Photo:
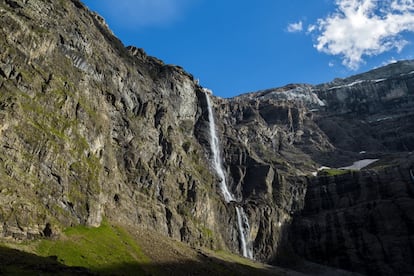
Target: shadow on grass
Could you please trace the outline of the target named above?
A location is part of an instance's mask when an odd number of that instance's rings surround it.
[[[246,265],[224,261],[213,257],[204,257],[198,261],[189,261],[173,263],[146,264],[130,263],[115,265],[101,268],[97,270],[92,270],[81,267],[73,267],[65,265],[59,262],[56,256],[44,257],[10,248],[0,246],[0,275],[288,275],[285,271],[262,268],[256,268]]]
[[[94,275],[87,270],[87,269],[79,267],[72,267],[66,266],[58,262],[57,258],[53,256],[49,257],[42,257],[29,253],[1,246],[0,247],[0,275],[76,275],[74,274],[83,275]]]

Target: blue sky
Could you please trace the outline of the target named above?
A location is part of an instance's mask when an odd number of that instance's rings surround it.
[[[230,97],[246,92],[282,86],[291,83],[305,83],[316,84],[330,81],[337,77],[345,77],[369,70],[397,60],[414,58],[414,0],[257,0],[102,0],[82,0],[86,5],[103,16],[114,33],[127,45],[133,45],[144,49],[148,54],[161,59],[166,63],[179,65],[199,79],[202,86],[212,89],[215,95],[223,97]]]

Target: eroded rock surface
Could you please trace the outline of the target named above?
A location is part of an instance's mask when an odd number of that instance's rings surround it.
[[[414,188],[414,182],[410,174],[414,163],[414,159],[411,155],[400,165],[396,165],[359,172],[351,172],[337,176],[328,176],[311,179],[308,186],[305,202],[305,207],[295,219],[290,234],[291,241],[298,254],[310,260],[360,272],[369,275],[409,275],[414,271],[413,256]]]
[[[220,180],[211,167],[206,92],[183,68],[166,64],[133,46],[125,47],[113,34],[100,16],[91,12],[79,1],[17,0],[0,2],[0,233],[2,237],[20,240],[59,235],[64,227],[80,224],[96,226],[105,218],[135,227],[143,227],[191,245],[241,252],[234,205],[242,205],[250,222],[250,240],[254,248],[254,259],[275,263],[283,257],[291,256],[369,274],[413,273],[413,160],[410,154],[414,146],[414,62],[401,62],[360,75],[316,86],[299,84],[242,95],[231,99],[211,97],[227,182],[237,202],[225,203],[218,186]],[[359,172],[351,172],[336,176],[312,175],[322,166],[343,167],[365,158],[380,159],[377,163]]]

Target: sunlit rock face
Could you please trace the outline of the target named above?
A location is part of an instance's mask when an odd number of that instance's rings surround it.
[[[181,67],[166,64],[135,47],[125,47],[113,34],[100,16],[91,12],[79,1],[10,0],[0,2],[0,197],[0,237],[14,240],[34,239],[43,236],[58,236],[65,227],[78,224],[97,226],[105,219],[135,227],[143,227],[192,245],[227,250],[242,254],[237,210],[243,210],[250,226],[246,240],[253,245],[253,259],[281,263],[285,258],[304,259],[366,273],[408,272],[412,267],[400,260],[413,258],[412,244],[413,160],[410,154],[414,147],[413,122],[414,65],[412,61],[399,62],[364,74],[320,85],[294,84],[226,99],[210,96],[211,113],[205,95],[210,93]],[[219,186],[223,179],[213,167],[209,114],[213,113],[225,181],[234,199],[227,203]],[[321,166],[345,167],[360,159],[380,159],[358,172],[347,172],[334,175],[318,170]],[[393,232],[389,225],[403,225]]]
[[[228,236],[238,232],[231,227],[222,229],[218,220],[231,220],[215,186],[216,178],[208,165],[206,152],[194,136],[194,127],[203,111],[198,99],[203,92],[191,76],[181,68],[164,64],[160,60],[147,56],[143,50],[133,47],[126,48],[111,32],[101,17],[89,11],[78,1],[7,1],[0,3],[1,20],[0,87],[1,91],[0,174],[0,188],[2,237],[24,239],[39,237],[49,222],[56,235],[66,226],[81,224],[97,226],[104,217],[137,227],[145,227],[194,245],[237,249],[239,245]]]

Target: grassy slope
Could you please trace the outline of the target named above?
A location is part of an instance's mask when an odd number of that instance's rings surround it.
[[[319,172],[318,175],[322,175],[333,176],[346,174],[350,172],[352,172],[352,170],[344,169],[337,169],[333,168],[335,169],[324,169]]]
[[[0,274],[13,275],[75,275],[95,274],[102,275],[188,275],[192,274],[203,275],[296,275],[284,269],[267,266],[223,251],[216,252],[209,250],[192,248],[182,243],[155,234],[144,230],[133,230],[104,222],[100,228],[89,228],[81,226],[66,229],[59,239],[47,239],[16,244],[12,243],[6,243],[0,247]]]
[[[57,241],[47,240],[40,241],[36,252],[42,256],[57,256],[58,261],[67,266],[78,266],[87,268],[94,272],[117,273],[117,267],[122,266],[123,273],[131,274],[135,273],[139,274],[143,274],[142,266],[151,262],[142,252],[140,248],[127,232],[118,226],[114,226],[104,223],[100,228],[88,228],[81,226],[67,229],[64,233],[65,235],[63,239]]]
[[[125,230],[120,227],[111,225],[105,222],[101,227],[95,228],[89,228],[81,226],[66,229],[63,234],[58,240],[46,239],[39,241],[27,242],[20,244],[8,244],[2,247],[2,255],[8,254],[9,258],[14,255],[15,262],[4,263],[4,261],[0,261],[2,272],[7,274],[24,271],[29,274],[36,274],[39,270],[46,274],[49,273],[54,274],[53,269],[49,270],[48,267],[54,265],[60,270],[64,270],[68,267],[68,273],[72,275],[71,267],[82,267],[84,273],[89,272],[101,274],[121,274],[125,275],[140,274],[144,274],[143,266],[150,263],[150,259],[143,254],[139,246]],[[13,247],[21,251],[7,251],[7,247]],[[24,255],[24,252],[33,253],[24,257],[19,255]],[[30,264],[25,263],[26,259]]]

